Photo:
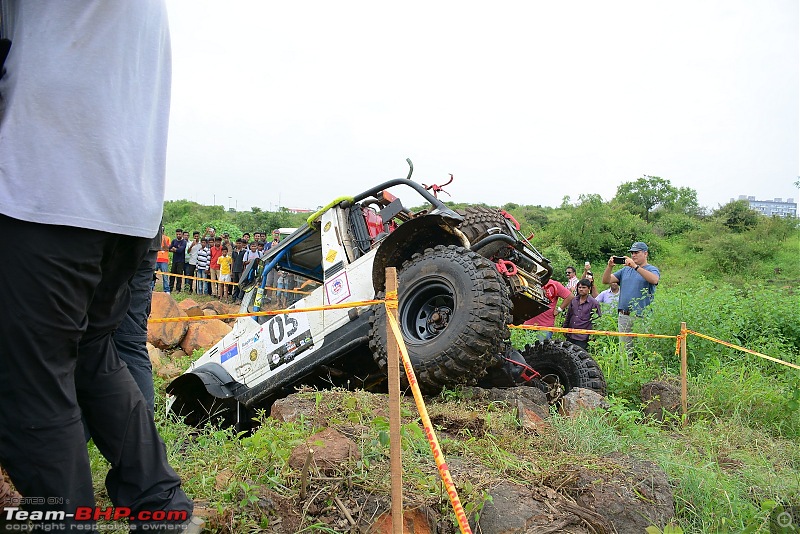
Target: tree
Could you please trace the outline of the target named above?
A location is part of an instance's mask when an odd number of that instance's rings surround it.
[[[760,216],[758,212],[751,209],[747,200],[736,200],[721,206],[713,212],[713,217],[720,221],[724,225],[733,231],[739,233],[743,232],[752,228],[757,224]]]
[[[579,202],[577,206],[568,210],[564,219],[552,223],[551,227],[559,242],[574,259],[581,261],[588,260],[602,264],[612,255],[624,253],[631,244],[636,241],[649,239],[647,226],[638,216],[622,211],[616,210],[608,203],[604,203],[599,194],[579,195]]]
[[[689,187],[677,188],[672,186],[670,181],[656,176],[645,175],[633,182],[627,182],[620,185],[617,190],[615,200],[623,205],[633,213],[641,215],[646,221],[650,223],[650,215],[657,206],[669,210],[694,215],[698,212],[697,192]]]

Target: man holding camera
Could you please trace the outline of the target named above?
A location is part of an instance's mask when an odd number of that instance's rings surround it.
[[[657,284],[660,278],[660,272],[658,268],[648,263],[649,248],[644,242],[635,242],[629,249],[630,256],[613,256],[609,259],[601,281],[605,284],[618,283],[620,288],[618,306],[618,332],[632,332],[634,318],[641,316],[645,308],[652,302]],[[623,337],[627,353],[632,353],[633,341],[632,337]],[[612,274],[612,270],[615,264],[625,265],[624,267]]]

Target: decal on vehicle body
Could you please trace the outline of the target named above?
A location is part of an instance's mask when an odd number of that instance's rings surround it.
[[[273,316],[270,320],[263,324],[258,333],[254,336],[253,347],[249,354],[253,365],[250,374],[267,367],[271,370],[291,361],[299,354],[314,347],[310,326],[306,313],[298,314],[285,314]]]
[[[238,346],[239,345],[235,344],[223,350],[220,355],[220,359],[221,363],[223,363],[232,358],[238,355]]]
[[[351,295],[349,283],[346,270],[325,283],[325,287],[329,304],[337,304],[347,299]]]

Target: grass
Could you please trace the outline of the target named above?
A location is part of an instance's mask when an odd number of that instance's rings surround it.
[[[502,479],[530,484],[547,482],[548,476],[579,465],[602,469],[604,457],[616,451],[658,463],[674,485],[676,524],[686,532],[766,532],[770,510],[778,503],[789,505],[800,502],[800,441],[784,434],[792,427],[764,423],[761,417],[748,411],[754,397],[773,389],[771,380],[757,375],[736,375],[719,378],[731,388],[708,388],[707,377],[694,377],[689,389],[692,411],[689,425],[684,428],[675,421],[662,425],[646,419],[635,403],[621,397],[610,396],[611,409],[567,418],[552,413],[550,431],[538,436],[520,429],[512,409],[500,402],[481,407],[455,390],[429,402],[431,419],[466,422],[481,420],[480,431],[465,423],[462,429],[439,428],[441,443],[448,462],[453,465],[462,501],[474,514],[488,500],[488,489]],[[346,532],[321,521],[310,511],[323,508],[332,495],[389,495],[387,422],[384,416],[386,396],[340,390],[302,393],[317,403],[315,416],[293,423],[280,423],[264,416],[261,427],[250,437],[237,436],[228,430],[210,428],[195,430],[163,417],[163,397],[159,399],[158,425],[166,442],[171,463],[181,475],[187,492],[217,514],[211,525],[216,531],[239,532],[265,530],[274,519],[264,504],[267,495],[299,504],[300,475],[286,464],[292,449],[313,433],[329,425],[359,429],[354,438],[363,457],[313,488],[320,505],[300,507],[301,527],[310,532]],[[411,400],[405,398],[403,436],[404,490],[407,502],[427,505],[452,516]],[[100,496],[105,466],[95,449],[92,455]],[[765,406],[775,402],[774,397],[765,396]]]
[[[621,453],[658,463],[674,486],[676,525],[686,532],[769,532],[769,516],[774,506],[800,505],[800,376],[798,372],[698,338],[690,339],[689,416],[686,427],[676,418],[661,424],[644,417],[639,392],[643,384],[655,379],[676,380],[679,367],[672,340],[637,341],[636,358],[630,361],[620,352],[618,339],[597,337],[589,348],[607,376],[610,409],[567,418],[552,413],[550,429],[537,435],[521,429],[511,408],[503,403],[478,404],[455,389],[429,401],[430,416],[439,427],[439,439],[459,489],[461,499],[472,518],[490,498],[487,490],[500,480],[545,485],[557,475],[576,466],[605,470],[604,456]],[[299,422],[281,423],[263,416],[261,427],[249,438],[216,428],[193,429],[164,416],[164,381],[156,376],[157,423],[167,445],[170,461],[181,476],[188,494],[213,513],[212,530],[220,532],[254,532],[275,529],[273,509],[295,510],[298,532],[348,532],[348,525],[337,523],[333,496],[340,496],[353,506],[369,497],[387,500],[390,486],[385,396],[339,390],[301,393],[315,404],[313,414]],[[795,363],[800,363],[800,301],[792,288],[777,292],[769,287],[728,285],[724,282],[697,281],[659,287],[652,315],[637,327],[654,332],[676,334],[682,319],[690,328]],[[404,398],[402,434],[405,502],[428,506],[447,515],[455,523],[412,402]],[[301,475],[286,463],[293,449],[314,433],[328,426],[348,429],[362,456],[326,479],[314,479],[304,500],[299,497]],[[93,446],[90,450],[99,504],[108,504],[102,483],[108,466]],[[601,317],[597,328],[615,330],[615,318],[611,315]],[[513,343],[524,344],[531,334],[514,330]],[[176,363],[187,366],[189,357]]]

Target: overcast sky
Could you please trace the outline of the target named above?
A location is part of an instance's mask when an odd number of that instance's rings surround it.
[[[800,16],[797,0],[547,1],[498,1],[316,2],[168,0],[173,45],[173,93],[167,173],[167,199],[187,199],[239,209],[314,208],[342,195],[354,195],[381,182],[407,175],[407,156],[414,162],[416,181],[443,184],[453,172],[449,201],[559,205],[564,195],[597,194],[610,201],[621,183],[651,174],[697,190],[700,205],[714,208],[743,193],[762,199],[798,197],[793,184],[800,173]]]

